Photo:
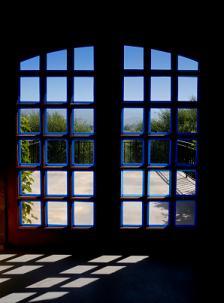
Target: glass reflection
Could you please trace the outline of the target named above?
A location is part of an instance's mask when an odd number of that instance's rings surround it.
[[[184,201],[177,201],[176,204],[176,225],[194,225],[195,223],[195,201],[188,201],[182,200]]]

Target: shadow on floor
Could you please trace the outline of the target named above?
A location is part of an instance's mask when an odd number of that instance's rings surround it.
[[[115,302],[130,303],[158,303],[162,302],[171,303],[185,303],[195,302],[195,278],[192,265],[188,262],[156,259],[149,255],[97,255],[86,257],[79,257],[71,255],[37,253],[21,254],[9,252],[0,254],[0,303],[5,302],[44,302],[109,303]]]

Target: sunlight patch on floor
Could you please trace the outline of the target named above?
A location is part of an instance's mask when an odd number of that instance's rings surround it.
[[[35,292],[30,292],[32,293],[12,293],[1,298],[0,299],[0,303],[16,303],[21,301],[35,294]]]
[[[0,284],[6,281],[10,280],[10,278],[0,278]]]
[[[2,274],[5,275],[20,275],[25,274],[34,270],[38,269],[43,266],[33,265],[24,265],[6,272]]]
[[[0,254],[0,261],[10,258],[14,256],[16,256],[16,254]]]
[[[136,256],[132,255],[134,256],[130,256],[119,261],[116,263],[136,263],[141,261],[149,257],[150,256]]]
[[[100,278],[79,278],[62,286],[60,287],[65,288],[80,288],[89,284],[99,279]]]
[[[28,286],[27,288],[46,288],[51,287],[58,284],[63,282],[69,279],[70,278],[62,278],[53,277],[49,278],[46,278],[40,281]]]
[[[0,268],[0,272],[1,272],[10,268],[14,266],[12,265],[1,265]]]
[[[56,255],[51,255],[43,258],[36,261],[37,262],[39,263],[40,262],[42,263],[43,262],[47,263],[54,262],[70,257],[72,255],[58,255],[54,254]]]
[[[27,254],[22,256],[20,256],[9,260],[6,262],[13,262],[18,263],[27,262],[35,259],[39,257],[43,256],[43,254]]]
[[[90,263],[94,262],[92,263],[108,263],[117,259],[123,256],[119,255],[103,255],[101,256],[96,258],[89,261]]]
[[[92,274],[108,275],[116,272],[126,267],[127,266],[107,266],[91,273]]]
[[[80,265],[73,267],[62,272],[59,274],[81,274],[91,270],[97,267],[97,265]]]
[[[45,300],[51,300],[60,298],[69,293],[67,292],[47,292],[29,301],[30,302],[41,302]]]

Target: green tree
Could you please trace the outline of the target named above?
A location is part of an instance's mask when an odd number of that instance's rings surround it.
[[[162,111],[158,113],[158,117],[155,118],[151,120],[151,131],[154,132],[166,132],[170,131],[170,111],[168,110],[164,111]]]
[[[33,202],[23,201],[22,206],[22,220],[23,224],[30,224],[32,223],[32,219],[36,219],[36,217],[32,214],[32,210]],[[22,174],[22,192],[24,192],[28,193],[32,191],[31,187],[34,180],[32,176],[32,172],[30,171],[23,171]],[[30,163],[30,158],[29,141],[27,140],[28,141],[23,140],[21,147],[22,161],[26,163]],[[22,116],[21,119],[21,130],[25,132],[30,132],[31,128],[29,124],[29,118],[26,116]]]

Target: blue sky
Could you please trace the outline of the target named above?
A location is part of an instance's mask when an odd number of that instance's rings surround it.
[[[124,46],[124,69],[143,69],[144,67],[144,49],[141,47]]]
[[[143,47],[133,46],[124,46],[124,69],[133,69],[142,70],[144,67],[144,51]],[[151,69],[156,70],[170,70],[171,68],[171,53],[154,49],[151,49]],[[178,56],[178,69],[181,70],[198,70],[198,62],[189,58],[187,58],[183,56]]]
[[[67,68],[67,50],[63,50],[59,51],[53,52],[47,54],[47,69],[50,70],[66,70]]]
[[[74,70],[94,70],[94,47],[89,46],[87,47],[82,47],[74,48]],[[143,47],[131,46],[124,46],[124,69],[137,69],[142,70],[144,67],[144,51]],[[55,52],[51,52],[47,54],[47,69],[52,70],[67,70],[67,50],[60,50]],[[171,68],[171,53],[153,49],[151,51],[151,69],[162,69],[166,70]],[[198,62],[189,58],[182,56],[178,56],[178,70],[198,70]],[[39,70],[40,66],[40,58],[41,57],[38,56],[22,61],[20,65],[20,70]]]
[[[197,77],[178,77],[178,100],[181,101],[190,101],[192,97],[195,97],[196,101],[197,99],[197,86],[198,84]]]
[[[65,77],[47,77],[47,100],[48,102],[55,101],[67,101],[67,78]]]
[[[39,70],[40,66],[40,58],[41,57],[37,56],[32,58],[21,62],[20,65],[20,69],[23,70]]]
[[[94,47],[77,47],[79,48],[74,48],[74,69],[77,70],[94,70]],[[67,68],[67,50],[65,49],[66,50],[61,50],[53,52],[49,52],[47,55],[47,69],[50,70],[66,70]],[[40,58],[41,57],[38,56],[25,60],[20,63],[20,69],[23,70],[39,70],[40,68]]]
[[[67,102],[67,81],[66,77],[47,77],[47,102],[58,101]],[[85,102],[93,102],[94,88],[94,77],[74,77],[74,101]],[[151,77],[151,101],[171,101],[171,77]],[[140,76],[138,77],[124,77],[124,101],[143,101],[144,97],[144,78]],[[21,101],[39,102],[40,98],[39,77],[21,77],[20,83],[21,85]],[[74,49],[74,68],[78,70],[90,70],[94,69],[94,47],[79,47]],[[128,69],[143,69],[144,65],[143,55],[143,47],[138,47],[124,46],[124,67]],[[193,95],[197,98],[197,77],[178,77],[178,86],[179,84],[178,99],[181,101],[189,101]],[[47,68],[53,70],[66,70],[67,66],[67,49],[54,52],[47,53]],[[171,69],[171,54],[167,52],[151,49],[151,65],[152,69]],[[178,56],[178,68],[181,70],[198,70],[198,62],[182,56]],[[39,70],[39,55],[30,59],[23,61],[20,66],[22,70]]]
[[[151,77],[151,101],[171,101],[171,77]]]
[[[21,77],[20,80],[20,100],[24,102],[28,101],[33,102],[39,102],[40,100],[40,82],[39,77]]]
[[[144,78],[142,77],[124,77],[124,101],[143,101],[144,99]]]
[[[85,102],[93,102],[94,100],[94,78],[92,77],[74,77],[74,101]]]
[[[77,70],[94,70],[94,47],[81,47],[77,48],[74,48],[74,69]]]
[[[198,62],[194,60],[181,56],[178,56],[178,69],[181,70],[198,70]]]
[[[171,69],[171,55],[170,53],[157,50],[152,49],[151,52],[151,69],[157,69],[162,70],[160,69],[167,70]]]

